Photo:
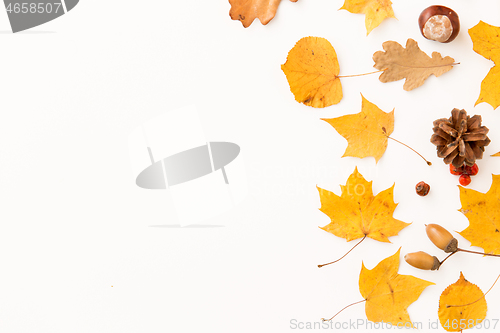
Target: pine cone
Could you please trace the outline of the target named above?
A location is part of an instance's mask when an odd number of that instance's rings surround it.
[[[445,164],[452,163],[454,167],[458,168],[465,164],[470,166],[474,165],[476,159],[481,159],[484,151],[484,147],[490,143],[490,139],[487,136],[488,128],[481,125],[481,115],[475,115],[472,117],[467,116],[466,110],[459,110],[455,108],[451,111],[452,116],[448,119],[444,118],[438,119],[433,122],[434,127],[433,129],[434,133],[430,141],[437,146],[437,156],[444,159]]]

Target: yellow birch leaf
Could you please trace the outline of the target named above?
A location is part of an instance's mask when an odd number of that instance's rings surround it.
[[[231,7],[229,14],[230,14],[231,19],[241,21],[244,27],[246,28],[251,25],[255,18],[259,19],[263,25],[266,25],[269,21],[273,19],[275,15],[281,0],[229,0]],[[291,0],[290,1],[295,2],[298,0]]]
[[[395,254],[383,260],[371,270],[362,265],[359,281],[359,287],[362,297],[366,300],[365,309],[367,319],[374,322],[386,322],[398,327],[413,327],[410,317],[407,311],[408,306],[417,300],[425,288],[434,283],[408,275],[402,275],[398,274],[399,264],[400,248]]]
[[[472,246],[477,246],[483,248],[485,253],[500,254],[500,175],[492,175],[493,179],[492,184],[487,193],[483,193],[460,186],[460,199],[462,207],[459,210],[469,219],[469,226],[459,234],[470,241]]]
[[[318,37],[306,37],[299,40],[293,48],[289,51],[286,63],[280,66],[285,74],[296,101],[317,108],[323,108],[334,104],[338,104],[342,98],[342,89],[339,77],[339,66],[336,53],[333,47],[326,39]]]
[[[394,126],[394,110],[388,113],[384,112],[375,105],[367,100],[361,94],[362,100],[361,112],[356,114],[348,115],[330,119],[321,119],[327,122],[336,129],[338,133],[348,141],[348,145],[342,157],[350,156],[362,158],[372,156],[375,158],[376,162],[382,157],[387,147],[388,136],[393,132]]]
[[[403,86],[404,90],[409,91],[423,85],[426,79],[432,74],[438,77],[453,68],[454,63],[454,59],[448,56],[444,58],[437,52],[432,52],[432,58],[419,49],[417,42],[412,39],[408,39],[406,45],[406,50],[398,43],[394,41],[387,41],[382,44],[384,51],[378,51],[372,56],[375,63],[374,68],[385,71],[380,75],[379,80],[384,83],[389,82],[396,81],[407,78]]]
[[[458,332],[463,330],[472,328],[486,318],[487,304],[483,293],[480,288],[466,280],[461,271],[459,280],[446,288],[442,293],[439,302],[439,307],[438,314],[440,322],[444,329],[449,332]]]
[[[367,31],[367,35],[383,21],[387,18],[395,18],[395,16],[392,7],[392,2],[389,0],[345,0],[344,5],[338,10],[344,9],[352,13],[359,14],[365,14],[365,26]]]
[[[342,195],[338,196],[332,192],[317,187],[319,192],[321,204],[320,211],[330,217],[331,221],[329,224],[321,228],[326,231],[349,241],[366,236],[375,240],[383,242],[390,242],[388,238],[396,235],[409,224],[393,218],[393,213],[397,206],[393,200],[393,193],[394,185],[374,196],[372,190],[372,183],[366,181],[356,168],[347,181],[345,186],[341,186]]]
[[[500,70],[497,65],[497,64],[500,59],[500,27],[493,26],[481,21],[477,25],[468,30],[470,36],[473,43],[473,50],[487,59],[492,60],[495,64],[481,83],[481,89],[479,97],[475,104],[476,105],[480,103],[485,102],[491,105],[495,110],[500,104]]]

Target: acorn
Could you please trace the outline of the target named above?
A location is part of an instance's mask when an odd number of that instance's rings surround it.
[[[420,15],[418,20],[420,31],[425,38],[444,43],[448,43],[454,40],[458,35],[460,28],[459,18],[456,12],[449,8],[444,6],[434,5],[423,10]]]
[[[435,224],[427,224],[426,227],[426,232],[430,240],[439,248],[443,250],[447,253],[456,252],[458,249],[458,240],[452,236],[452,234],[444,228],[439,225]]]
[[[418,252],[410,253],[406,254],[404,258],[407,263],[416,268],[427,270],[435,270],[439,269],[440,265],[441,264],[439,260],[436,256],[432,256],[425,252],[420,251]]]

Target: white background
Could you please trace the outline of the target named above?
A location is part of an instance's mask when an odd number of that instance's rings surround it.
[[[494,64],[474,52],[467,30],[482,20],[500,27],[499,1],[440,1],[458,11],[463,29],[455,41],[447,45],[423,39],[416,23],[421,10],[436,2],[394,0],[393,8],[397,19],[387,19],[367,37],[362,15],[339,11],[342,0],[283,1],[275,18],[266,27],[256,21],[247,29],[229,18],[228,1],[83,1],[65,16],[24,33],[10,34],[7,14],[0,14],[2,69],[0,77],[0,332],[294,332],[289,321],[316,322],[361,299],[357,283],[362,260],[369,269],[401,248],[402,253],[424,250],[442,259],[445,255],[425,237],[424,223],[438,223],[456,232],[467,228],[468,221],[460,212],[458,177],[450,175],[430,142],[433,119],[448,117],[454,106],[482,116],[492,141],[469,188],[485,192],[491,185],[491,173],[500,173],[500,159],[488,156],[500,150],[500,112],[485,103],[475,106],[482,80]],[[249,196],[238,209],[207,222],[212,228],[152,227],[178,224],[166,192],[136,188],[129,166],[128,135],[137,126],[160,113],[197,103],[207,139],[235,142],[241,146],[249,181]],[[462,63],[439,78],[430,77],[422,87],[408,93],[402,89],[403,81],[381,84],[377,75],[342,79],[344,98],[338,105],[319,110],[295,102],[281,68],[289,51],[300,38],[311,35],[328,38],[338,53],[341,76],[373,71],[372,55],[389,39],[405,45],[407,38],[414,38],[425,52],[437,51]],[[354,245],[318,229],[330,221],[321,211],[316,185],[338,193],[355,166],[372,183],[375,194],[395,183],[396,218],[413,223],[385,245],[369,239],[336,265],[319,269],[315,265],[336,259]],[[412,146],[433,162],[432,168],[408,149],[392,141],[378,164],[372,159],[341,158],[347,143],[332,127],[320,119],[360,112],[361,94],[386,112],[396,109],[394,137]],[[439,294],[462,273],[486,292],[500,272],[498,259],[457,253],[437,272],[419,271],[402,262],[399,272],[434,282],[408,310],[413,321],[423,323],[425,333],[429,322],[436,321]],[[487,295],[489,320],[500,319],[500,286]],[[365,318],[363,304],[348,309],[336,318],[340,322]],[[423,179],[432,186],[428,197],[417,197],[413,186]],[[461,247],[470,249],[468,242],[455,233]]]

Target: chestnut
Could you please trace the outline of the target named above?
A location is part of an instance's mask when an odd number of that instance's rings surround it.
[[[457,13],[451,9],[444,6],[434,5],[423,10],[420,15],[418,21],[421,33],[425,38],[443,43],[447,43],[453,41],[459,33],[460,27],[459,19]]]

